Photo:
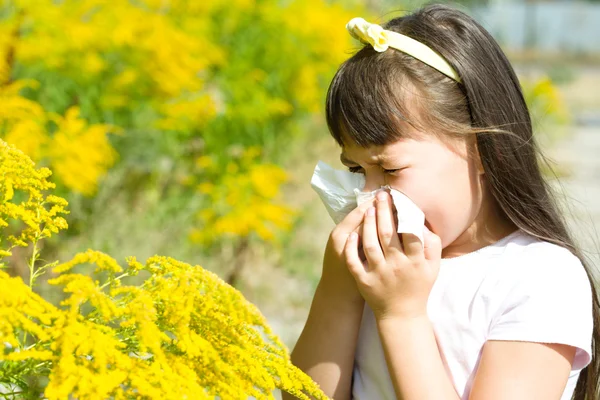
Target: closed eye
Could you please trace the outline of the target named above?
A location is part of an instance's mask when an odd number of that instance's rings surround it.
[[[363,168],[359,166],[347,166],[348,170],[353,173],[364,173]],[[401,170],[402,169],[383,169],[384,173],[388,174],[392,174]]]

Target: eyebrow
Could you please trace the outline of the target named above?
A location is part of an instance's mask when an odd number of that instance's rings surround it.
[[[340,156],[340,161],[345,165],[351,164],[352,165],[358,165],[360,164],[348,158],[347,157],[344,153],[341,153]],[[367,163],[369,165],[380,165],[382,162],[381,158],[380,160],[379,158],[377,162]]]

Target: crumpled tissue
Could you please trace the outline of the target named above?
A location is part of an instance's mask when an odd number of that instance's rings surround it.
[[[386,190],[391,194],[397,213],[397,232],[414,234],[424,244],[423,234],[425,218],[424,214],[414,202],[401,192],[387,185],[373,191],[362,192],[365,182],[364,175],[342,170],[337,170],[319,160],[311,180],[311,185],[320,197],[333,221],[337,224],[343,220],[345,216],[359,205],[374,198],[379,191]]]

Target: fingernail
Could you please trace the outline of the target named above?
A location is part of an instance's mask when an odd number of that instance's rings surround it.
[[[358,236],[359,235],[355,232],[352,232],[349,237],[350,240],[353,241],[357,240]]]
[[[383,201],[387,200],[387,192],[383,191],[382,191],[377,194],[377,200],[379,201]]]
[[[374,216],[375,214],[375,209],[374,207],[370,207],[367,211],[367,215],[370,216]]]

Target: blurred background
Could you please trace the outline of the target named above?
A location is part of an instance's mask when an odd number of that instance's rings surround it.
[[[346,32],[344,24],[357,15],[379,23],[425,4],[419,1],[357,0],[79,0],[3,0],[0,5],[0,136],[30,155],[38,165],[51,167],[58,192],[70,202],[69,230],[44,243],[42,258],[68,260],[76,253],[93,247],[122,260],[130,254],[141,260],[155,254],[167,255],[211,270],[236,287],[263,312],[276,333],[292,349],[306,320],[312,296],[320,275],[322,254],[333,223],[308,182],[319,159],[341,168],[338,148],[328,134],[323,115],[325,91],[338,65],[360,47]],[[557,174],[547,173],[560,192],[569,219],[589,258],[599,266],[596,226],[600,224],[600,1],[471,1],[451,3],[477,18],[501,44],[518,72],[535,122],[536,134]],[[26,253],[16,250],[10,262],[10,273],[27,278]],[[55,296],[43,282],[36,289],[50,297]]]

